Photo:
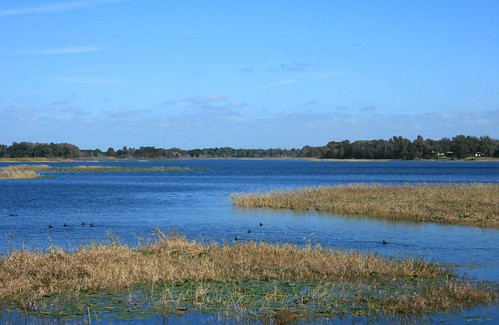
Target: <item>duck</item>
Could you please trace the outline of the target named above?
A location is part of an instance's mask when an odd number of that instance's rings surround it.
[[[48,228],[52,228],[54,227],[50,224],[49,223]]]

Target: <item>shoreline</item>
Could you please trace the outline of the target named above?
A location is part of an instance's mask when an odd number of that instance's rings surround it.
[[[390,162],[394,161],[407,162],[499,162],[499,158],[483,158],[447,159],[411,159],[413,160],[395,159],[336,159],[308,157],[276,157],[248,158],[226,157],[200,157],[178,158],[115,158],[101,157],[97,158],[89,157],[81,157],[72,159],[58,158],[0,158],[0,163],[16,163],[23,162],[44,163],[73,162],[94,161],[98,162],[107,161],[163,161],[202,160],[243,160],[254,161],[275,160],[280,161],[291,160],[306,161],[329,162]]]

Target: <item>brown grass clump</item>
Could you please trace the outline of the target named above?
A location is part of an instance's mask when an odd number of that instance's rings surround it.
[[[37,178],[41,175],[36,171],[45,169],[49,167],[45,165],[12,165],[4,168],[0,170],[0,179],[22,179]]]
[[[468,225],[499,228],[499,184],[439,185],[408,185],[392,186],[357,184],[352,185],[329,187],[307,188],[295,191],[280,191],[258,194],[233,194],[232,198],[235,205],[243,207],[262,207],[299,210],[312,210],[329,213],[349,215],[359,215],[396,220],[404,219],[408,220]]]
[[[175,171],[191,171],[196,169],[181,167],[124,167],[83,165],[68,167],[52,167],[48,165],[11,165],[0,170],[0,179],[21,179],[42,177],[38,172],[47,172],[56,173],[67,172],[71,173],[92,172],[152,172]]]
[[[84,293],[107,292],[121,292],[141,286],[163,288],[165,283],[239,283],[253,280],[264,283],[271,281],[300,281],[304,283],[335,283],[374,286],[373,292],[377,293],[381,291],[376,288],[398,287],[400,283],[418,284],[408,298],[394,299],[377,298],[383,301],[383,311],[394,312],[401,310],[422,312],[493,302],[497,299],[494,292],[475,288],[472,284],[461,281],[444,266],[411,259],[400,260],[308,246],[303,248],[287,244],[281,245],[249,242],[235,245],[193,242],[179,236],[163,236],[156,242],[132,249],[124,245],[116,244],[86,246],[71,254],[55,247],[44,254],[25,251],[14,251],[0,258],[0,300],[24,308],[31,308],[42,299],[59,295],[79,295]],[[202,286],[196,289],[193,305],[198,303],[199,298],[216,289]],[[321,298],[327,301],[330,294],[320,294]],[[272,300],[273,295],[269,292],[266,299]],[[215,297],[222,294],[210,293]],[[368,301],[363,298],[358,301]]]

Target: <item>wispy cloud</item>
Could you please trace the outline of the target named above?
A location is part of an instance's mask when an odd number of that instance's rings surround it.
[[[228,100],[226,97],[218,95],[213,95],[209,96],[199,96],[186,98],[181,100],[180,102],[189,106],[202,107],[212,107],[212,106],[224,104],[228,102]]]
[[[272,72],[273,75],[278,74],[280,75],[282,79],[265,84],[261,87],[265,88],[278,87],[301,83],[327,80],[336,78],[344,73],[339,71],[324,70],[321,64],[295,63],[288,64],[282,63],[276,68],[272,68],[265,70],[268,72]]]
[[[121,2],[120,0],[88,0],[86,1],[71,1],[29,6],[29,7],[16,8],[0,10],[0,17],[13,16],[27,15],[38,14],[47,14],[64,12],[77,10],[97,5],[112,3]]]
[[[197,96],[189,97],[178,100],[169,100],[165,101],[160,105],[167,106],[173,106],[185,108],[204,109],[227,108],[238,108],[246,106],[246,103],[239,101],[234,101],[224,96],[218,95],[210,95],[208,96]]]
[[[87,53],[98,52],[102,51],[106,49],[105,47],[97,46],[72,46],[74,47],[69,47],[53,48],[37,50],[26,50],[18,51],[18,53],[25,55],[33,56],[56,55],[61,55],[78,54]]]
[[[109,77],[93,76],[53,76],[46,78],[40,79],[41,81],[48,82],[64,83],[75,84],[100,85],[114,86],[118,86],[122,84],[122,80],[114,78]]]
[[[294,79],[283,79],[285,80],[281,80],[263,85],[263,88],[268,88],[285,86],[295,84],[299,82],[298,80]]]
[[[372,106],[367,106],[360,108],[360,111],[363,112],[373,112],[377,110],[377,108],[376,107],[371,105]]]
[[[303,72],[313,70],[313,69],[322,66],[319,64],[317,64],[305,62],[271,62],[267,64],[266,65],[266,71],[271,72]]]
[[[318,103],[319,102],[315,100],[312,100],[305,102],[300,105],[302,106],[316,106]]]

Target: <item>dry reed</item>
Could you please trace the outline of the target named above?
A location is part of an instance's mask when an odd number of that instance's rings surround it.
[[[379,297],[381,311],[389,313],[412,312],[422,313],[495,302],[497,298],[494,290],[476,288],[472,282],[465,282],[444,266],[413,259],[388,259],[377,256],[327,249],[319,247],[299,247],[287,244],[280,245],[250,242],[235,245],[194,242],[180,236],[165,236],[161,234],[156,242],[134,248],[119,244],[87,246],[71,254],[55,247],[44,253],[14,251],[0,258],[0,301],[22,308],[34,308],[40,300],[61,295],[77,296],[86,293],[111,292],[123,292],[141,286],[169,291],[156,304],[191,299],[193,306],[201,305],[204,299],[219,299],[228,289],[217,290],[202,283],[236,283],[254,281],[265,283],[272,281],[296,281],[306,283],[337,283],[343,286],[347,285],[370,288],[370,294],[377,295],[388,287],[412,286],[406,295],[391,297]],[[169,283],[200,283],[190,294],[186,292],[174,299],[170,289],[164,286]],[[338,291],[333,289],[323,290],[315,289],[309,291],[310,299],[328,301]],[[271,303],[284,295],[275,290],[267,293],[258,301]],[[358,296],[350,298],[364,303],[370,297]],[[247,291],[236,297],[243,304]],[[303,297],[299,306],[304,306]]]
[[[279,191],[257,194],[233,194],[232,198],[235,205],[243,207],[262,207],[282,209],[307,210],[346,215],[358,215],[396,220],[404,219],[408,220],[489,227],[499,228],[499,184],[406,185],[394,186],[356,184],[352,185],[329,187],[307,188],[295,191]]]
[[[190,171],[195,169],[182,167],[126,167],[104,166],[91,166],[83,165],[68,167],[53,167],[46,165],[11,165],[0,170],[0,179],[19,179],[38,178],[43,176],[38,172],[51,172],[55,173],[64,172],[74,173],[87,172],[151,172],[174,171]]]
[[[43,165],[12,165],[4,168],[0,170],[0,179],[24,179],[37,178],[41,175],[36,171],[43,170],[49,166]]]

